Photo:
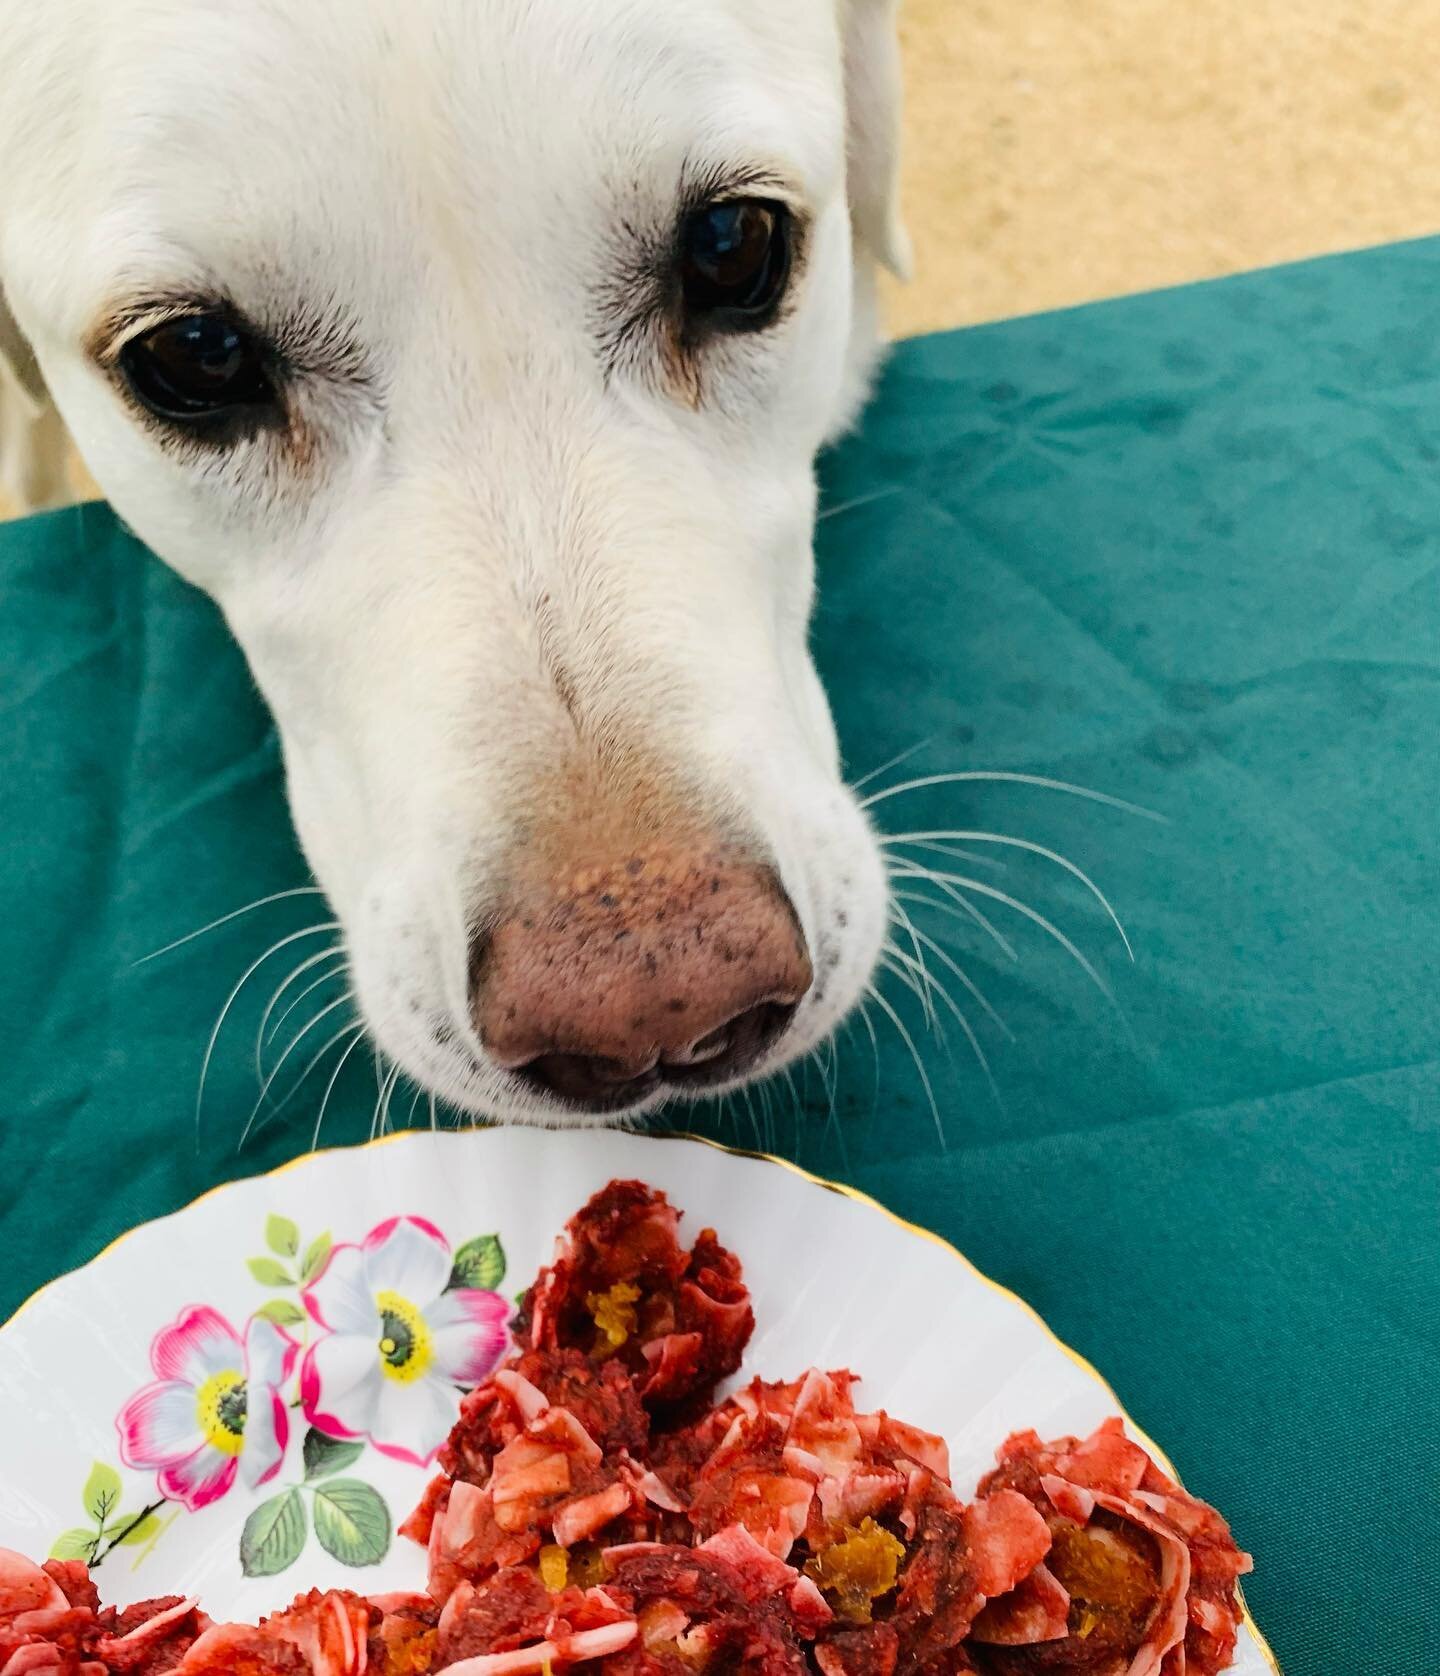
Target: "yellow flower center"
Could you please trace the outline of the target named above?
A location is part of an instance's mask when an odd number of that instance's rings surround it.
[[[432,1335],[419,1309],[395,1292],[387,1290],[376,1294],[376,1306],[380,1315],[381,1331],[378,1345],[382,1371],[390,1379],[403,1383],[413,1382],[424,1376],[434,1359]]]
[[[226,1370],[211,1376],[196,1392],[197,1421],[207,1443],[225,1455],[238,1456],[243,1449],[247,1407],[247,1390],[243,1373],[236,1370]]]

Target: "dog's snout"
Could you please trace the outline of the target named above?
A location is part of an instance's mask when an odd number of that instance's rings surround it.
[[[632,1105],[662,1086],[700,1088],[725,1082],[755,1064],[784,1030],[812,980],[812,966],[795,912],[772,869],[717,854],[651,851],[586,868],[529,895],[491,930],[475,958],[474,1014],[481,1041],[495,1062],[569,1104],[600,1111]]]

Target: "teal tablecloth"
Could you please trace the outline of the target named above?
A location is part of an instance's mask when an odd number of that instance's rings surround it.
[[[1075,780],[1162,810],[1168,826],[1003,782],[936,788],[877,805],[890,831],[974,826],[1055,845],[1094,873],[1126,918],[1138,955],[1132,968],[1077,882],[1041,858],[1011,851],[995,884],[1054,917],[1111,979],[1118,1014],[1038,927],[991,901],[1021,960],[938,914],[925,922],[988,993],[1016,1040],[979,1021],[1001,1098],[993,1099],[964,1044],[924,1050],[947,1132],[943,1151],[908,1056],[882,1019],[877,1092],[865,1033],[847,1036],[834,1069],[838,1123],[817,1070],[798,1111],[780,1089],[765,1113],[703,1121],[853,1181],[953,1239],[1102,1367],[1196,1488],[1222,1505],[1259,1561],[1250,1599],[1291,1676],[1432,1675],[1440,1668],[1436,1304],[1440,1278],[1440,870],[1440,242],[1427,242],[905,344],[860,434],[827,461],[819,647],[854,772],[928,740],[899,773],[995,767]],[[304,879],[283,808],[274,735],[216,615],[93,506],[0,530],[0,786],[4,786],[0,985],[0,1313],[128,1225],[176,1207],[216,1180],[269,1167],[308,1144],[321,1078],[236,1151],[256,1090],[251,1042],[272,982],[249,985],[219,1040],[196,1139],[195,1089],[206,1036],[235,979],[268,943],[315,917],[304,898],[277,903],[139,968],[131,961],[230,908]],[[375,1085],[357,1056],[326,1121],[325,1140],[357,1139],[371,1120]]]

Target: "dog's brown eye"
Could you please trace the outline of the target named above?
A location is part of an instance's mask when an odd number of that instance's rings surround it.
[[[690,314],[724,330],[756,329],[770,322],[789,275],[791,256],[789,212],[778,202],[754,199],[710,203],[688,215],[682,229],[681,279],[684,302]]]
[[[276,398],[262,349],[250,335],[227,314],[211,312],[182,316],[159,325],[128,342],[120,352],[119,365],[135,397],[152,413],[171,422],[192,423],[274,405]]]

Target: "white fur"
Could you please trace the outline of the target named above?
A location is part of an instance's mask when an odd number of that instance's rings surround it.
[[[132,528],[223,609],[279,722],[297,831],[343,923],[363,1013],[377,1039],[406,1069],[461,1107],[548,1120],[559,1114],[488,1066],[466,1014],[467,930],[495,906],[501,864],[543,811],[547,778],[576,750],[665,765],[701,817],[737,830],[775,860],[807,933],[818,981],[767,1070],[814,1047],[855,1003],[872,970],[886,917],[883,875],[874,841],[842,780],[830,715],[806,646],[813,587],[814,453],[859,409],[874,358],[874,263],[907,260],[894,208],[896,71],[891,0],[36,0],[0,0],[0,278],[9,306],[92,473]],[[717,343],[705,354],[702,401],[691,408],[646,365],[604,376],[594,337],[594,295],[622,261],[627,227],[667,216],[686,160],[774,168],[792,181],[811,233],[793,310],[768,334]],[[197,460],[163,447],[84,350],[95,321],[129,293],[176,285],[223,289],[261,321],[296,306],[338,314],[363,351],[365,384],[306,387],[310,464],[297,470],[268,439]],[[10,450],[20,410],[13,383],[0,444]]]

